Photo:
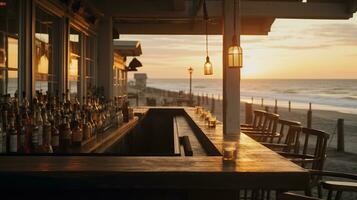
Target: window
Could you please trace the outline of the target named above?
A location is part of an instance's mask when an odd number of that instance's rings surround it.
[[[80,99],[79,94],[80,96],[80,80],[81,60],[81,54],[82,48],[81,50],[82,42],[82,37],[80,32],[75,29],[71,27],[70,30],[70,38],[69,36],[70,44],[70,53],[69,57],[68,76],[68,87],[70,94],[71,99],[77,98]]]
[[[95,67],[95,56],[96,50],[95,52],[96,47],[95,38],[94,36],[87,36],[86,39],[86,55],[85,59],[86,65],[86,77],[85,75],[86,90],[90,97],[92,94],[94,90],[95,92],[95,76],[94,78],[95,71],[94,73]]]
[[[8,94],[13,95],[18,92],[18,50],[19,42],[18,44],[19,20],[19,0],[0,0],[0,94]]]
[[[51,15],[38,7],[36,9],[35,46],[34,68],[35,74],[35,90],[43,92],[48,92],[54,93],[58,86],[58,67],[59,66],[55,67],[56,59],[55,55],[59,55],[59,50],[58,46],[59,38],[58,32],[59,23],[59,19],[55,16]]]
[[[124,59],[120,54],[116,53],[114,53],[114,57],[113,74],[113,92],[114,96],[121,96],[125,94],[126,92],[126,75]]]

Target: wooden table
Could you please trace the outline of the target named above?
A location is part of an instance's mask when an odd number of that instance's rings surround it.
[[[14,187],[39,188],[45,187],[78,188],[139,188],[182,189],[242,189],[246,188],[253,189],[260,188],[290,190],[303,190],[308,183],[309,175],[307,171],[287,160],[241,133],[238,143],[238,157],[235,165],[223,163],[221,156],[175,157],[126,157],[104,156],[0,156],[0,188]],[[220,150],[224,139],[222,135],[222,125],[218,125],[216,129],[209,129],[204,124],[194,113],[193,108],[185,108],[186,113],[190,116],[197,126],[209,139],[216,148]],[[147,108],[141,108],[140,112],[146,112]]]

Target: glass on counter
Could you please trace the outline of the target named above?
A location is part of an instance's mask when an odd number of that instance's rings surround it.
[[[209,128],[215,128],[216,126],[216,124],[217,120],[215,116],[211,116],[209,119],[208,124]]]
[[[223,157],[223,161],[230,161],[234,162],[236,160],[237,156],[237,142],[229,141],[224,141],[222,147]]]

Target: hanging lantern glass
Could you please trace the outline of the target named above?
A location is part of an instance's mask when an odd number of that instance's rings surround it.
[[[204,75],[213,75],[213,67],[210,61],[208,55],[206,58],[206,61],[204,65]]]
[[[240,67],[240,69],[243,65],[243,54],[242,49],[241,47],[236,44],[238,43],[233,42],[233,44],[229,47],[228,52],[228,66],[231,67]]]

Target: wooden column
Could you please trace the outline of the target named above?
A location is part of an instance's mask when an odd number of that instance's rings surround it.
[[[104,16],[101,20],[99,25],[98,44],[98,86],[104,88],[104,92],[105,98],[110,99],[113,97],[113,43],[112,34],[113,30],[112,17],[110,16]]]
[[[234,0],[224,0],[223,11],[224,15],[223,32],[223,96],[223,129],[225,135],[240,134],[240,68],[229,68],[228,65],[227,55],[229,46],[232,44],[232,39],[234,32],[233,24],[234,20]],[[237,30],[237,36],[238,44],[240,44],[240,26],[239,5],[238,0],[236,1],[237,16],[236,24]]]
[[[18,74],[19,80],[19,94],[20,100],[22,97],[22,92],[25,91],[28,98],[31,102],[33,92],[32,89],[33,84],[32,69],[32,55],[33,39],[32,37],[34,25],[33,20],[34,22],[34,2],[31,0],[26,1],[20,1],[20,15],[19,22],[20,26],[19,43],[19,70]]]

